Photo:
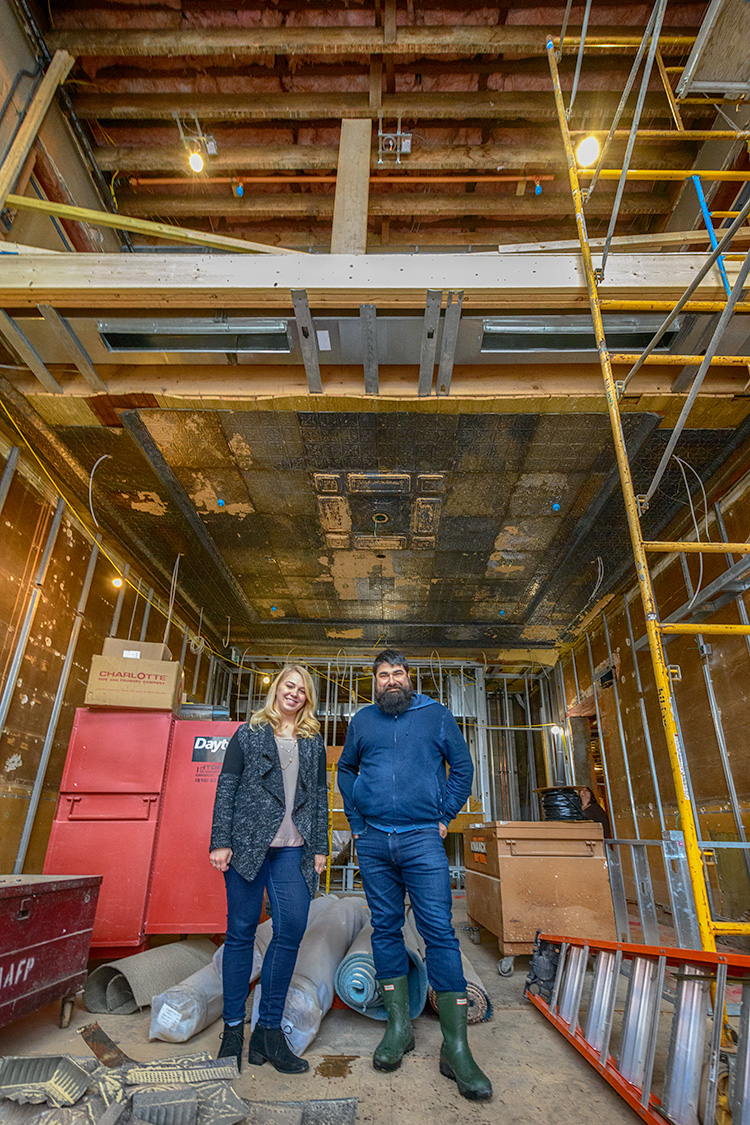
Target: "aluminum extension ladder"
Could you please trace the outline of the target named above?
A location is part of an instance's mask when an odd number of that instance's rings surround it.
[[[750,1125],[750,956],[614,942],[594,941],[539,933],[537,937],[524,994],[573,1045],[646,1122],[662,1125],[665,1120],[681,1125],[714,1125],[714,1121],[731,1121],[733,1125]],[[741,985],[742,994],[736,1042],[727,1047],[723,1030],[727,981]],[[659,1047],[661,1064],[665,1040],[668,1044],[660,1097],[654,1091],[654,1071]],[[627,978],[626,997],[618,1003],[618,986],[621,974]],[[672,1004],[671,1023],[669,1010],[663,1011],[663,997]],[[593,973],[586,974],[593,957]]]

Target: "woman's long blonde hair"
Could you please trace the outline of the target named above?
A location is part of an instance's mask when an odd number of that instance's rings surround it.
[[[299,735],[309,739],[320,731],[320,724],[315,715],[317,696],[312,678],[305,667],[290,664],[284,666],[271,683],[263,707],[252,713],[249,723],[251,730],[267,723],[276,731],[281,724],[282,716],[276,706],[276,693],[278,686],[283,679],[292,673],[297,673],[302,679],[305,688],[306,700],[296,719],[296,728]]]

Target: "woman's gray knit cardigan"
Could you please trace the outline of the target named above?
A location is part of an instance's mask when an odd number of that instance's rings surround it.
[[[231,864],[248,882],[254,880],[284,817],[285,807],[283,777],[273,730],[269,723],[254,730],[246,723],[236,731],[243,760],[241,773],[226,771],[227,760],[218,780],[214,808],[210,850],[229,846],[233,852]],[[312,898],[318,885],[314,868],[314,856],[328,854],[328,807],[326,777],[326,749],[322,737],[318,734],[312,738],[298,737],[299,772],[292,819],[304,842],[301,870]]]

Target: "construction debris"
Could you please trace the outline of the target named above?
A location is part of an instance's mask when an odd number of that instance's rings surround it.
[[[82,1097],[89,1085],[90,1077],[88,1073],[66,1056],[48,1056],[18,1057],[8,1056],[0,1061],[0,1096],[22,1103],[45,1103],[55,1107],[71,1106]]]

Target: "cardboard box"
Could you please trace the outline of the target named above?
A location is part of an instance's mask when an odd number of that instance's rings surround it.
[[[110,658],[106,656],[93,656],[84,702],[86,706],[103,706],[117,708],[168,710],[178,713],[183,686],[182,666],[177,662],[124,658]]]
[[[111,638],[104,639],[102,655],[109,659],[116,659],[120,658],[132,660],[171,661],[171,653],[167,646],[159,643]]]

